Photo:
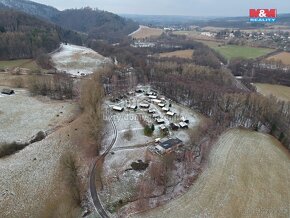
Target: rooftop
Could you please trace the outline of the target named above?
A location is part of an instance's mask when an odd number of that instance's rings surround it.
[[[174,146],[182,143],[182,141],[180,139],[176,138],[170,138],[172,139],[168,139],[167,141],[160,143],[160,146],[164,148],[164,149],[168,149]]]

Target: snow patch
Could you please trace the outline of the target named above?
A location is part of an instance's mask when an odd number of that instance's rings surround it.
[[[54,63],[57,70],[76,76],[82,76],[90,74],[100,68],[103,64],[110,63],[111,59],[103,56],[91,49],[86,47],[68,44],[61,44],[60,50],[52,55],[52,59]]]

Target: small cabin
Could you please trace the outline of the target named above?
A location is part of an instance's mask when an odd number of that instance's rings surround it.
[[[149,111],[147,112],[151,114],[156,112],[156,110],[151,108],[152,109],[147,110]]]
[[[162,110],[166,112],[170,111],[169,110],[169,108],[165,107],[163,107]]]
[[[115,106],[113,108],[114,111],[123,112],[124,110],[124,108],[123,107]]]
[[[152,99],[151,102],[154,103],[158,104],[161,103],[161,100],[157,99]]]
[[[179,129],[179,125],[175,123],[170,123],[170,127],[171,129],[176,131],[177,130]]]
[[[141,102],[139,106],[142,108],[149,108],[151,106],[148,104],[142,103]]]
[[[180,128],[184,128],[182,129],[188,128],[188,124],[185,122],[180,122],[179,124]]]
[[[171,117],[172,117],[176,114],[173,112],[169,111],[165,114]]]
[[[160,118],[159,118],[157,119],[156,120],[157,124],[164,124],[165,123],[164,119]]]

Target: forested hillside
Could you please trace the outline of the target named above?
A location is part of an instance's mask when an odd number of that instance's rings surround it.
[[[0,0],[0,8],[7,7],[5,8],[10,8],[15,10],[24,12],[28,14],[33,15],[47,19],[49,19],[54,16],[59,12],[56,8],[49,6],[45,5],[30,1],[24,0]]]
[[[33,16],[27,15],[27,14],[10,10],[0,10],[0,59],[4,60],[7,59],[30,58],[35,57],[40,53],[44,53],[51,52],[59,46],[60,42],[65,41],[76,44],[81,44],[81,39],[80,35],[75,32],[69,30],[65,30],[55,25],[41,20]]]
[[[86,8],[81,9],[72,9],[63,11],[51,19],[53,22],[61,26],[69,29],[78,31],[88,33],[89,38],[100,39],[105,39],[109,41],[114,42],[118,41],[125,36],[139,28],[139,25],[131,20],[126,19],[112,13],[96,9]]]

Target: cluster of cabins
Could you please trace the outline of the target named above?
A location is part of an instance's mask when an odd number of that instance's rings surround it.
[[[159,107],[164,114],[170,118],[174,118],[176,114],[175,112],[171,111],[171,103],[169,102],[167,106],[166,100],[163,96],[159,99],[157,96],[157,92],[149,91],[144,93],[147,96],[148,100],[139,104],[139,108],[146,109],[149,114],[151,114],[152,117],[156,123],[156,124],[160,125],[160,129],[163,131],[167,131],[168,129],[169,128],[165,126],[165,119],[161,117],[159,113],[157,113],[157,110],[151,107],[150,108],[151,104],[154,104]],[[184,129],[189,127],[188,126],[189,120],[188,120],[182,116],[177,123],[174,122],[170,123],[169,127],[173,130],[177,130],[180,128]],[[124,111],[124,108],[119,106],[115,106],[114,105],[113,110],[120,112]],[[137,110],[138,107],[136,103],[135,105],[128,105],[127,107],[128,109]],[[142,93],[145,92],[141,89],[136,89],[135,93]]]

